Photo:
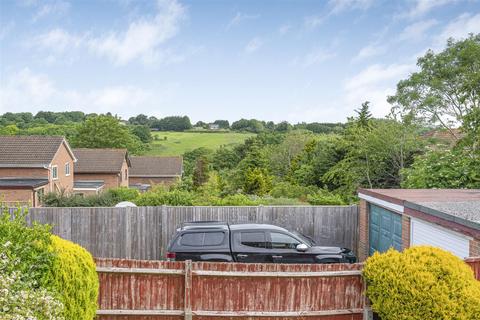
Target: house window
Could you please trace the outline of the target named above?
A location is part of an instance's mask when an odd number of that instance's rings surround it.
[[[66,163],[65,166],[65,175],[68,176],[70,175],[70,163]]]
[[[52,166],[52,179],[56,180],[57,178],[58,180],[58,167],[56,166]]]

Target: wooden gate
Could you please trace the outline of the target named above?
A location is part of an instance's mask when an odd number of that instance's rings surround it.
[[[98,319],[105,320],[114,320],[193,319],[286,319],[359,320],[363,318],[364,306],[364,287],[361,276],[361,264],[297,265],[208,263],[198,262],[181,262],[97,259],[97,270],[99,274],[100,284]]]

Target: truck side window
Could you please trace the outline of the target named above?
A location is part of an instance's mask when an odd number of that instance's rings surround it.
[[[241,243],[243,246],[247,246],[257,248],[266,248],[265,233],[263,232],[241,232]]]
[[[300,244],[300,242],[296,239],[288,235],[282,233],[272,232],[270,233],[271,237],[271,243],[272,249],[295,249],[298,244]]]
[[[224,238],[224,232],[194,232],[192,233],[186,233],[182,235],[180,242],[181,245],[186,246],[193,246],[197,247],[202,246],[213,246],[222,245]]]

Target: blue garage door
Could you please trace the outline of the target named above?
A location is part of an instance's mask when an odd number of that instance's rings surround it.
[[[401,216],[383,208],[370,204],[369,217],[369,254],[371,255],[376,251],[383,252],[387,251],[391,247],[392,247],[400,251],[402,247],[402,229]]]

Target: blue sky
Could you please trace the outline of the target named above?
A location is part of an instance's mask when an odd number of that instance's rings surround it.
[[[429,49],[442,50],[448,37],[463,38],[470,32],[480,33],[480,1],[440,0],[394,1],[382,0],[280,1],[176,1],[90,0],[78,1],[56,0],[2,0],[0,7],[0,112],[81,110],[87,112],[113,112],[125,118],[141,113],[160,117],[170,115],[189,115],[192,121],[203,120],[253,118],[277,121],[305,122],[319,121],[324,122],[345,121],[363,101],[371,101],[373,114],[378,117],[387,115],[390,108],[385,98],[394,92],[395,84],[415,70],[416,58]]]

